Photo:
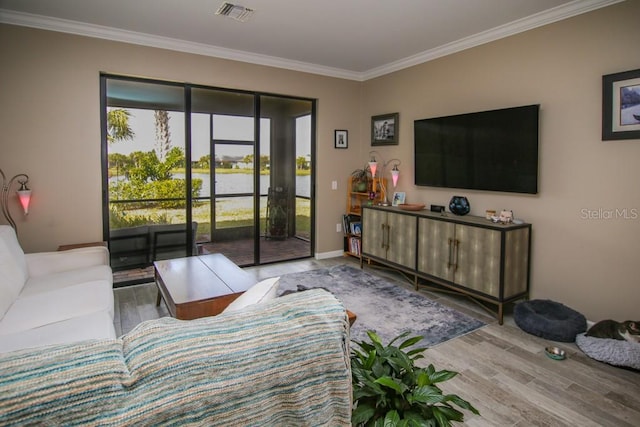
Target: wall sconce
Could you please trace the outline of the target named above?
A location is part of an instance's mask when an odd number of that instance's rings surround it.
[[[9,192],[12,184],[15,180],[20,184],[20,188],[17,191],[17,195],[25,216],[28,214],[31,195],[31,190],[26,186],[30,178],[25,174],[18,174],[13,177],[7,182],[6,176],[0,168],[0,174],[2,177],[2,184],[0,200],[0,204],[3,215],[12,227],[17,231],[17,226],[11,215],[9,207]]]
[[[373,178],[375,177],[378,170],[378,163],[374,154],[376,154],[381,158],[380,178],[384,178],[386,167],[389,163],[395,162],[391,171],[393,186],[396,187],[399,177],[400,172],[397,166],[401,164],[401,161],[398,159],[391,159],[385,162],[381,155],[375,151],[371,151],[369,154],[370,156],[370,160],[368,163]],[[389,206],[390,204],[387,195],[386,187],[384,183],[384,179],[380,179],[380,185],[384,194],[384,200],[380,204],[383,206]]]

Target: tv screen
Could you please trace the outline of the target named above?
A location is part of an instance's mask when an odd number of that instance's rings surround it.
[[[426,186],[495,191],[536,194],[538,179],[538,131],[539,105],[526,106],[418,120],[414,120],[415,185]]]

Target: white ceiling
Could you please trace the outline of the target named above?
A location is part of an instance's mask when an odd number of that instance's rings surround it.
[[[224,0],[0,0],[0,22],[59,31],[170,49],[356,80],[365,80],[468,48],[622,1],[616,0],[236,0],[230,2],[254,9],[254,15],[245,23],[214,14]]]

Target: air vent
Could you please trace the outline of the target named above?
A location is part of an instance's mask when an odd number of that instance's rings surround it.
[[[254,14],[254,10],[243,6],[237,5],[232,4],[225,1],[214,14],[232,18],[241,22],[245,22]]]

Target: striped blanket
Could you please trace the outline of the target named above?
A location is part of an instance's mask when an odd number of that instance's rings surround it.
[[[189,321],[166,318],[145,322],[118,340],[91,341],[0,355],[0,425],[166,426],[350,426],[351,404],[351,388],[348,323],[344,308],[333,296],[321,289],[287,295],[265,304],[229,314]]]

